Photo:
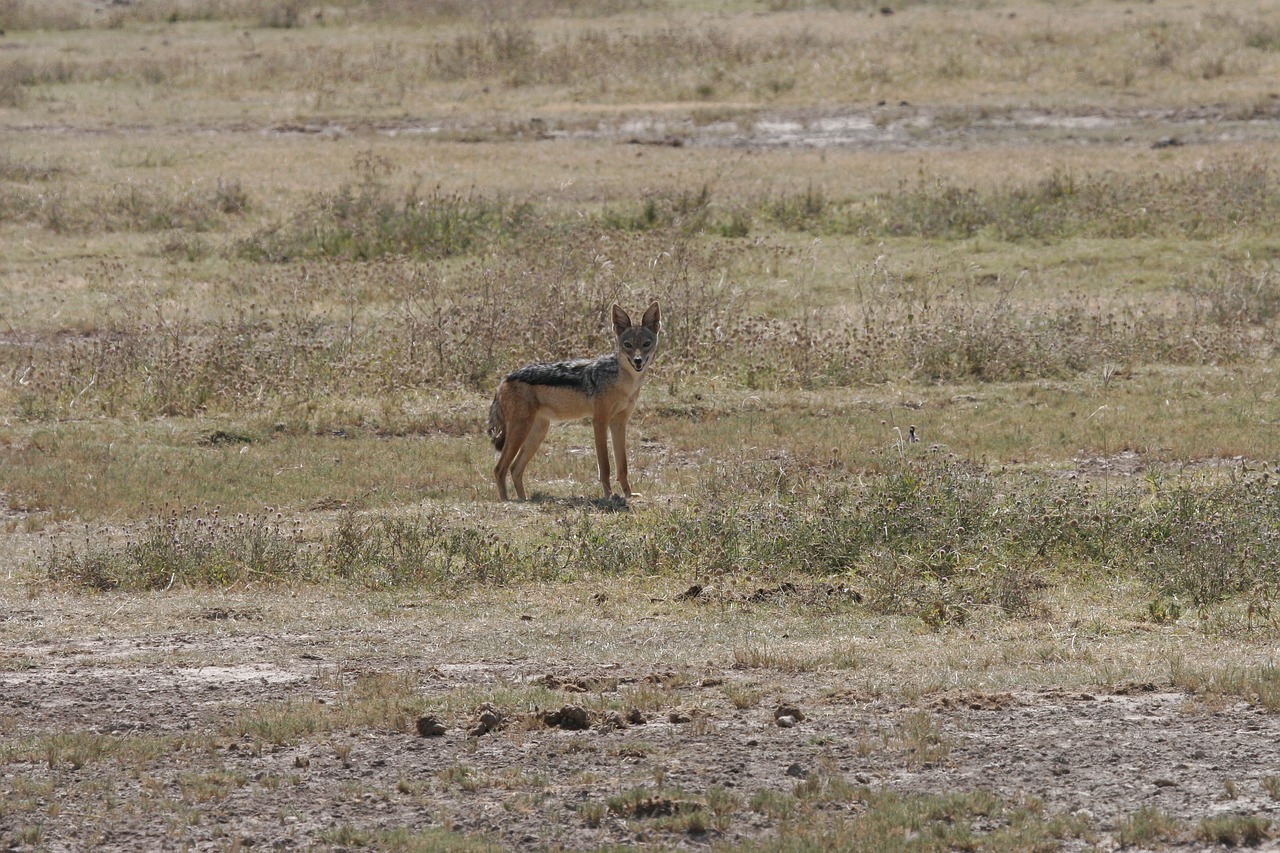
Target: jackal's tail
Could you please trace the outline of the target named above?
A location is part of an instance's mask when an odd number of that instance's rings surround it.
[[[489,410],[488,433],[496,450],[501,451],[505,443],[505,423],[496,393]]]

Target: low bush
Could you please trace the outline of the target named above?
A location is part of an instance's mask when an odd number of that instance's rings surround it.
[[[54,543],[39,561],[50,582],[106,590],[242,584],[338,583],[373,588],[425,586],[448,595],[469,587],[586,577],[656,575],[729,583],[789,582],[804,578],[858,591],[839,601],[858,601],[875,613],[915,616],[935,627],[963,623],[980,610],[999,618],[1034,618],[1044,611],[1040,593],[1051,578],[1076,572],[1117,574],[1146,585],[1153,600],[1188,603],[1201,610],[1227,600],[1265,602],[1280,588],[1280,484],[1268,475],[1215,484],[1149,481],[1146,488],[1097,491],[1085,482],[1022,473],[999,475],[939,452],[889,462],[881,472],[816,480],[800,470],[753,479],[752,471],[720,472],[686,505],[638,513],[597,513],[586,507],[561,512],[545,534],[517,537],[467,518],[435,512],[406,517],[345,513],[334,528],[314,541],[302,536],[281,515],[268,512],[224,520],[216,511],[167,512],[139,525],[119,544],[91,547]]]

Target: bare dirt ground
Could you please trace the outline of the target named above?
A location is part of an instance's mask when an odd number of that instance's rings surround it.
[[[696,605],[674,603],[665,616],[526,614],[518,601],[475,617],[470,605],[419,612],[411,603],[362,613],[326,610],[316,592],[295,608],[287,594],[269,598],[180,595],[12,602],[0,616],[0,734],[7,750],[0,774],[0,837],[13,849],[306,849],[350,846],[357,833],[438,828],[485,837],[508,849],[591,849],[608,843],[688,848],[774,837],[786,818],[750,806],[761,791],[789,795],[808,778],[910,793],[989,791],[1014,804],[1038,797],[1049,814],[1076,814],[1090,827],[1086,838],[1065,840],[1061,849],[1115,849],[1122,821],[1146,806],[1192,826],[1218,813],[1280,817],[1263,781],[1280,771],[1280,717],[1241,702],[1203,702],[1155,681],[1126,682],[1107,689],[934,689],[906,699],[873,688],[863,667],[799,667],[781,651],[771,660],[735,660],[705,636],[695,645],[681,623],[705,618]],[[435,737],[417,732],[417,711],[399,720],[359,697],[361,679],[401,678],[445,730]],[[731,804],[718,823],[693,833],[662,818],[713,788],[728,792]],[[242,734],[240,721],[273,719],[271,710],[318,719],[312,730],[278,738]],[[637,789],[652,791],[645,813],[620,814],[605,807],[608,798]],[[826,614],[827,631],[868,638],[872,628],[851,617]],[[478,731],[486,695],[504,718],[488,731]],[[132,748],[96,754],[82,742],[95,735]],[[836,802],[821,807],[854,817],[861,805]],[[775,626],[777,650],[789,648],[786,621]],[[767,607],[741,619],[771,620]],[[740,622],[710,628],[733,635]],[[579,706],[586,714],[544,715]],[[1177,849],[1211,848],[1185,839]],[[330,728],[326,714],[347,714]]]
[[[501,114],[440,118],[426,116],[391,120],[353,116],[317,122],[194,124],[184,128],[165,123],[164,130],[195,135],[232,134],[300,135],[333,138],[365,135],[447,137],[462,139],[589,140],[641,145],[691,146],[764,150],[803,148],[881,151],[1015,146],[1048,142],[1087,145],[1167,147],[1270,142],[1280,137],[1280,106],[1247,112],[1208,105],[1190,109],[1048,109],[1032,108],[1002,109],[958,108],[954,110],[896,102],[836,109],[814,108],[752,112],[715,120],[694,121],[681,111],[639,110],[625,117],[576,115],[566,119],[532,110],[526,115]],[[119,136],[146,134],[159,127],[73,123],[0,125],[6,132]]]
[[[633,143],[690,144],[760,149],[796,147],[897,150],[1017,144],[1052,140],[1088,144],[1145,144],[1162,147],[1201,143],[1243,142],[1275,138],[1276,128],[1273,115],[1239,115],[1212,107],[1184,110],[1054,110],[1032,109],[946,111],[899,102],[842,110],[797,110],[759,115],[747,123],[727,121],[701,123],[657,117],[642,118],[590,130],[558,131],[551,136],[587,136],[622,137]]]

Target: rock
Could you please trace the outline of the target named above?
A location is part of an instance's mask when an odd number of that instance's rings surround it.
[[[799,778],[803,779],[808,775],[807,771],[798,763],[793,763],[786,768],[785,773],[788,777]]]
[[[639,819],[675,815],[681,810],[682,803],[668,797],[658,796],[652,796],[635,802],[631,807],[630,812],[632,817]]]
[[[797,719],[789,715],[783,715],[775,718],[775,721],[778,726],[784,728],[793,728],[797,723]]]
[[[676,600],[692,600],[698,598],[703,592],[703,587],[699,584],[694,583],[686,591],[676,596]]]
[[[502,727],[502,714],[489,702],[481,706],[477,724],[467,733],[471,736],[477,737]]]
[[[544,725],[569,730],[582,730],[590,727],[590,714],[584,707],[573,705],[566,705],[558,710],[542,712],[540,717]]]
[[[437,718],[428,715],[420,717],[416,722],[416,728],[419,736],[426,737],[438,737],[443,735],[447,729]]]
[[[796,705],[784,703],[774,710],[774,717],[776,721],[784,717],[791,717],[793,722],[801,722],[806,719],[805,715]]]

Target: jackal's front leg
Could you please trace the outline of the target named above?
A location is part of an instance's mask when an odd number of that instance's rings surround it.
[[[630,411],[618,414],[610,424],[610,428],[617,471],[617,476],[623,497],[637,496],[631,489],[629,485],[628,456],[627,451],[626,430]]]
[[[609,459],[607,438],[609,426],[607,419],[602,416],[598,415],[592,419],[600,481],[603,487],[604,496],[606,500],[612,497],[612,492],[610,483],[611,475]]]

